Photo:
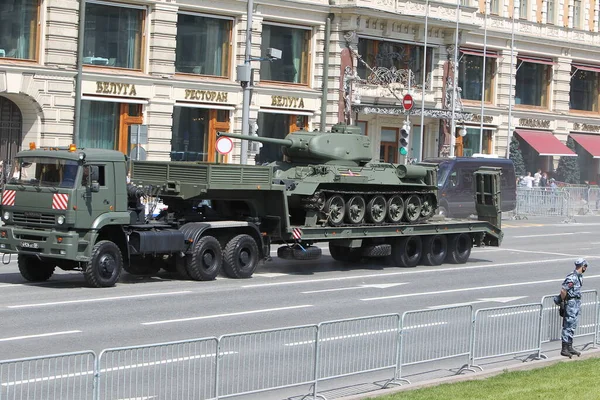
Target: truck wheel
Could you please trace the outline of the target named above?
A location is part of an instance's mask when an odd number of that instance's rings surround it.
[[[53,264],[47,261],[43,261],[38,258],[19,254],[18,257],[18,268],[23,278],[31,282],[41,282],[46,281],[53,275],[55,268]]]
[[[237,236],[236,236],[227,243],[224,252],[224,257],[223,268],[226,274],[232,278],[250,278],[258,266],[259,256],[259,249],[255,240],[250,236],[246,234],[242,234]]]
[[[214,280],[220,271],[223,263],[223,256],[220,244],[218,240],[211,236],[205,236],[195,243],[192,252],[191,256],[186,257],[186,268],[189,275],[193,280],[203,281]]]
[[[333,242],[329,242],[329,251],[332,258],[337,261],[344,262],[358,262],[360,258],[360,249],[354,248],[350,248],[333,244]]]
[[[442,235],[428,235],[423,238],[423,253],[422,260],[424,264],[430,266],[434,266],[441,265],[446,258],[448,251],[448,242],[446,236]]]
[[[123,264],[122,256],[120,250],[116,244],[107,240],[103,240],[96,243],[93,248],[91,258],[87,263],[84,270],[84,277],[89,285],[97,288],[114,286],[120,276],[122,270]]]
[[[422,241],[420,236],[411,236],[407,237],[402,237],[393,239],[391,252],[389,260],[393,266],[402,267],[416,267],[421,258],[422,252]]]
[[[472,248],[472,239],[470,235],[466,233],[462,233],[460,234],[452,235],[448,242],[448,253],[446,259],[449,262],[457,264],[462,264],[467,262],[470,256]]]

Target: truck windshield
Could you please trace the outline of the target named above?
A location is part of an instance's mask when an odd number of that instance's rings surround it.
[[[24,157],[15,159],[9,180],[9,184],[18,184],[28,186],[74,188],[79,166],[78,161],[52,158],[38,157]]]
[[[438,179],[438,188],[442,188],[447,179],[449,174],[451,170],[451,164],[448,162],[442,162],[439,164],[438,175],[437,173]]]

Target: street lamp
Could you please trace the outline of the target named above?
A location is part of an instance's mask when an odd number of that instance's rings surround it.
[[[252,89],[253,87],[253,75],[251,65],[251,61],[272,61],[281,59],[282,55],[282,50],[271,48],[267,49],[267,54],[265,58],[251,56],[251,49],[252,43],[251,39],[253,15],[253,0],[248,0],[247,7],[246,45],[245,52],[244,64],[237,65],[236,70],[237,76],[236,80],[239,81],[243,89],[242,128],[242,135],[249,135],[249,113]],[[241,145],[240,164],[247,164],[248,150],[248,141],[242,140]]]

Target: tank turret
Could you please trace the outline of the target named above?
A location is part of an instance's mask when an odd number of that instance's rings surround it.
[[[294,164],[332,164],[348,166],[362,166],[367,164],[372,158],[370,137],[363,135],[359,127],[342,124],[335,124],[330,132],[312,132],[301,130],[289,134],[283,139],[241,135],[220,132],[216,135],[271,144],[281,145],[288,162]]]
[[[222,133],[217,135],[281,146],[285,157],[283,162],[277,161],[267,164],[273,169],[274,183],[285,185],[290,218],[293,224],[308,226],[320,225],[324,226],[406,224],[423,223],[433,216],[437,207],[437,167],[425,165],[402,165],[372,160],[373,151],[371,139],[362,133],[359,127],[339,123],[333,126],[330,132],[310,132],[303,130],[290,133],[283,139]]]

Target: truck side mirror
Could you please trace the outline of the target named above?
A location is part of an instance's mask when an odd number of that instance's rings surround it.
[[[91,183],[90,187],[90,191],[93,192],[98,192],[100,187],[98,182],[96,181],[95,181]]]

